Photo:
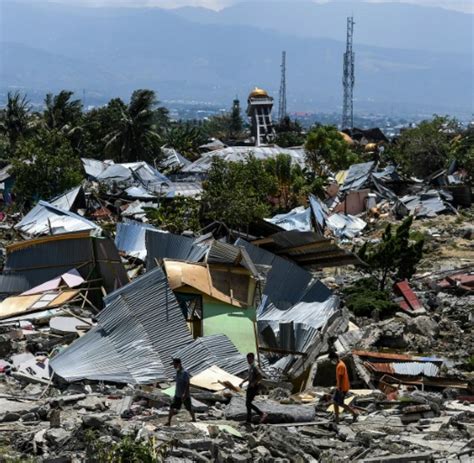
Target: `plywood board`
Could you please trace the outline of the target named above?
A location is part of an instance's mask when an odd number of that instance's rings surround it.
[[[191,385],[212,391],[221,391],[227,387],[221,383],[228,382],[238,389],[242,379],[227,372],[223,370],[215,365],[205,370],[197,375],[192,377],[190,381]]]

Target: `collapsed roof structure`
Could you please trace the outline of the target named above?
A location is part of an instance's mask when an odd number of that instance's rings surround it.
[[[176,196],[183,196],[198,197],[202,192],[202,187],[200,182],[172,182],[169,178],[162,174],[155,168],[143,161],[138,162],[117,164],[112,161],[100,161],[92,159],[83,158],[82,161],[87,177],[92,180],[106,186],[109,194],[113,196],[118,196],[123,195],[130,198],[137,199],[151,199],[158,197],[172,198]]]
[[[6,248],[6,260],[3,272],[0,276],[0,294],[8,295],[21,293],[48,281],[58,277],[71,269],[76,269],[85,280],[95,279],[95,288],[103,287],[106,292],[110,292],[128,283],[128,278],[113,241],[108,238],[101,238],[93,236],[88,232],[78,232],[44,237],[13,244]]]
[[[302,166],[305,164],[305,153],[304,148],[283,148],[276,146],[262,146],[258,147],[252,146],[233,146],[211,151],[206,153],[200,158],[194,162],[184,167],[180,172],[191,173],[199,173],[208,172],[212,164],[213,159],[216,158],[226,161],[237,162],[244,162],[249,156],[253,156],[257,159],[263,160],[273,158],[280,154],[285,154],[290,156],[293,163]]]

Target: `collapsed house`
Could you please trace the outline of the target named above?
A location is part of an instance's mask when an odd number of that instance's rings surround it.
[[[176,196],[199,197],[203,191],[200,182],[172,182],[169,178],[162,174],[155,168],[143,161],[140,162],[116,164],[112,161],[101,161],[83,158],[82,161],[87,177],[91,180],[97,182],[105,187],[109,196],[123,196],[128,198],[148,201],[156,198],[157,196],[165,198],[172,198]]]
[[[78,232],[44,237],[13,244],[6,248],[6,260],[3,272],[0,278],[0,294],[7,295],[19,294],[60,276],[72,269],[76,270],[89,284],[91,288],[91,299],[98,303],[101,299],[101,287],[106,293],[112,291],[128,283],[128,278],[116,248],[112,240],[93,236],[88,232]]]

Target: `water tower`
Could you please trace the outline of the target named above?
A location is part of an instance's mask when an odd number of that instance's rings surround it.
[[[251,127],[252,135],[255,140],[255,146],[259,146],[272,143],[275,137],[275,131],[272,123],[271,114],[273,103],[273,98],[269,96],[267,92],[260,88],[256,87],[249,95],[247,113],[251,121]]]

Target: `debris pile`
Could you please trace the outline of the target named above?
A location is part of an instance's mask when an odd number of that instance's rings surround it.
[[[116,461],[127,452],[136,452],[144,461],[259,462],[361,461],[366,462],[439,461],[471,461],[474,456],[474,364],[472,336],[474,297],[472,210],[459,212],[457,191],[463,180],[456,172],[443,172],[426,182],[400,177],[392,165],[380,170],[374,162],[358,164],[334,176],[325,201],[310,195],[308,206],[274,217],[240,235],[214,224],[198,235],[169,233],[146,222],[145,209],[178,196],[200,196],[201,182],[173,182],[145,162],[121,164],[83,159],[89,181],[51,201],[41,201],[23,217],[9,216],[1,230],[4,261],[0,282],[0,416],[2,459],[28,458],[41,462]],[[425,253],[414,275],[397,279],[376,294],[387,299],[388,309],[361,314],[350,310],[345,290],[371,272],[354,247],[382,242],[386,223],[398,224],[405,215],[416,217],[411,233],[425,237]],[[190,397],[198,421],[192,422],[184,410],[171,427],[165,426],[176,389],[172,360],[179,358],[190,375]],[[266,416],[266,424],[246,423],[245,383],[248,352],[255,353],[263,375],[262,388],[254,403]],[[349,373],[351,388],[342,402],[358,412],[356,419],[344,412],[338,425],[334,422],[336,369],[332,354],[342,357]],[[205,172],[211,152],[193,164],[185,163],[172,149],[168,153],[170,165],[191,172]]]

